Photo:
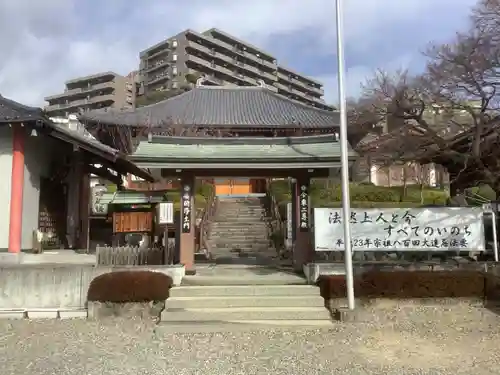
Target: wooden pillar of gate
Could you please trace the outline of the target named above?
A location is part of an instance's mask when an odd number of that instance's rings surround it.
[[[183,174],[181,178],[181,198],[179,229],[179,238],[180,242],[179,247],[179,257],[180,263],[184,265],[187,274],[195,274],[195,269],[194,261],[195,257],[195,220],[196,212],[194,204],[194,197],[195,179],[193,174]]]
[[[294,232],[293,239],[293,260],[294,270],[301,273],[304,265],[313,261],[313,253],[311,229],[310,185],[310,178],[307,174],[296,176],[296,181],[292,185],[292,213],[295,222],[292,227]]]

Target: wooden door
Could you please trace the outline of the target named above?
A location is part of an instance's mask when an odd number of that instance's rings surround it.
[[[215,187],[216,191],[216,195],[243,195],[248,194],[252,192],[251,188],[250,179],[246,178],[234,178],[232,179],[214,179]]]
[[[240,178],[238,179],[233,179],[232,181],[232,185],[231,194],[236,195],[241,195],[250,194],[251,190],[250,179],[246,178]]]
[[[216,196],[217,195],[230,195],[232,190],[231,180],[225,179],[214,179],[215,189]]]

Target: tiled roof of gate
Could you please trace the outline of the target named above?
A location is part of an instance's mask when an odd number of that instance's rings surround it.
[[[340,144],[333,135],[322,135],[318,136],[311,136],[287,138],[281,137],[270,138],[256,137],[234,138],[205,138],[152,136],[152,142],[144,141],[140,142],[135,152],[130,156],[130,160],[164,160],[172,162],[181,160],[196,161],[210,163],[216,161],[240,161],[249,160],[254,161],[317,160],[340,159]],[[349,145],[349,158],[356,158],[357,154]]]
[[[0,123],[6,123],[23,122],[41,120],[47,120],[44,115],[42,110],[39,108],[27,106],[21,104],[12,100],[6,98],[0,95]]]
[[[118,110],[114,109],[90,111],[80,116],[80,120],[105,124],[111,124],[135,126],[157,126],[173,124],[184,125],[238,126],[273,127],[330,128],[339,126],[339,112],[320,109],[297,102],[275,93],[264,87],[208,86],[200,86],[179,95],[151,105],[129,110]]]

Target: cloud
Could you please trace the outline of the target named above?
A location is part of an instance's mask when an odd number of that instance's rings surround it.
[[[115,0],[46,0],[42,1],[22,0],[0,0],[0,49],[3,55],[0,61],[0,93],[27,104],[43,105],[43,97],[62,91],[65,80],[110,69],[123,75],[137,68],[139,51],[186,28],[202,30],[215,26],[263,48],[283,60],[295,70],[325,79],[327,98],[335,100],[335,3],[331,0],[254,0],[250,2],[227,0],[192,0],[181,2],[174,0],[146,0],[142,2]],[[392,64],[403,56],[413,60],[423,45],[431,39],[450,36],[463,25],[469,7],[476,1],[470,0],[350,0],[345,2],[345,33],[349,91],[355,93],[355,88],[368,72],[381,65]]]

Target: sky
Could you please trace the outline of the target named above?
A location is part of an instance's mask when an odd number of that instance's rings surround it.
[[[277,57],[278,62],[296,71],[321,80],[325,85],[325,98],[328,103],[335,103],[337,98],[335,0],[329,0],[144,0],[140,1],[122,0],[0,0],[0,94],[28,105],[44,106],[43,97],[63,91],[65,80],[109,70],[125,75],[139,66],[139,51],[188,28],[201,32],[213,26],[257,46]],[[476,0],[343,0],[347,96],[354,97],[359,95],[361,83],[377,69],[394,70],[402,68],[417,72],[424,68],[425,61],[421,53],[430,42],[444,42],[453,37],[454,33],[467,26],[469,10],[475,4]]]

